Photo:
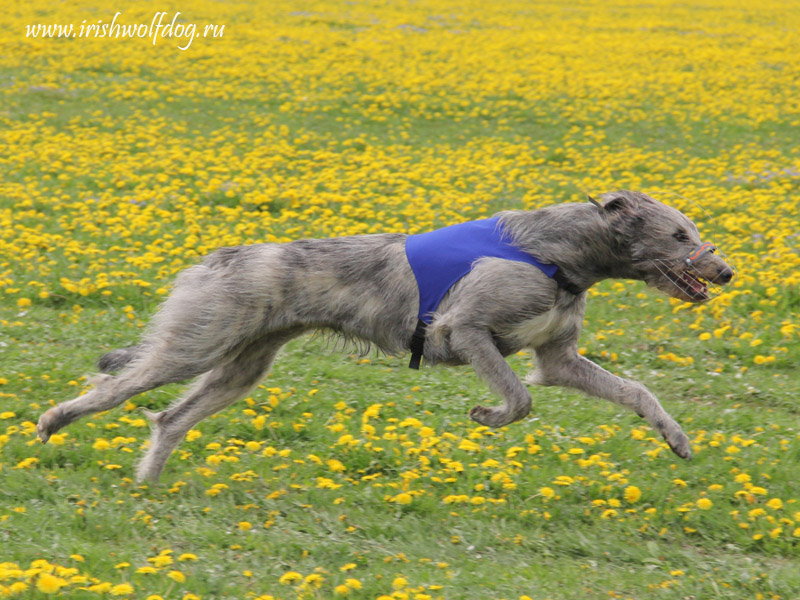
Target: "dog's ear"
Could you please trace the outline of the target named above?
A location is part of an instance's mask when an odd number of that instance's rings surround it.
[[[622,192],[604,195],[602,204],[603,208],[602,214],[606,217],[607,222],[611,229],[628,245],[640,235],[643,228],[643,215],[641,211],[641,206],[636,197],[631,194]]]
[[[619,196],[615,196],[605,201],[602,208],[609,214],[617,216],[632,216],[636,211],[636,206],[634,201],[630,198],[621,195]]]

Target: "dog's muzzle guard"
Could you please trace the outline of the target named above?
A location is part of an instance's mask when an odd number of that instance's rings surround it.
[[[715,245],[709,242],[704,242],[693,251],[684,260],[685,266],[692,268],[694,263],[703,256],[707,254],[716,252],[718,249]]]
[[[728,264],[729,270],[727,276],[721,275],[709,277],[700,272],[695,264],[706,255],[719,252],[718,247],[710,242],[703,242],[680,261],[671,262],[663,259],[648,259],[659,271],[662,275],[682,292],[690,297],[696,302],[704,302],[722,293],[721,286],[726,284],[735,274],[735,269]],[[683,268],[675,268],[676,262]]]

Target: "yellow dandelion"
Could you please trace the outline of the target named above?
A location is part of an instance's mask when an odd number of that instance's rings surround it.
[[[700,498],[695,503],[697,507],[702,510],[709,510],[713,506],[713,502],[707,498]]]
[[[290,585],[299,581],[303,581],[303,577],[300,573],[293,571],[288,571],[282,575],[279,579],[279,583],[283,585]]]
[[[134,592],[134,587],[128,583],[121,583],[113,586],[108,592],[113,596],[122,596],[129,595]]]
[[[627,502],[632,504],[638,502],[642,494],[640,489],[636,486],[627,486],[624,491],[624,497]]]
[[[771,498],[766,504],[768,507],[774,510],[780,510],[783,506],[783,501],[779,498]]]
[[[555,492],[553,488],[547,487],[543,487],[539,489],[539,493],[544,499],[548,500],[554,497],[555,496]]]
[[[198,560],[198,556],[192,553],[183,553],[185,554],[182,554],[178,557],[178,561],[185,561],[190,560],[194,561]]]
[[[68,585],[67,581],[59,577],[57,577],[46,572],[40,573],[36,583],[37,590],[47,594],[53,594],[58,593],[61,588]]]
[[[358,590],[362,589],[363,585],[361,581],[357,579],[353,578],[347,578],[345,581],[345,585],[351,589]]]

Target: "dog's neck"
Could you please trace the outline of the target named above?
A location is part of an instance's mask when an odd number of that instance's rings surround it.
[[[574,290],[586,290],[599,281],[610,278],[641,279],[630,256],[630,242],[617,232],[595,207],[589,204],[563,204],[535,211],[514,211],[501,213],[501,222],[510,235],[515,244],[541,261],[557,265],[564,278],[570,283]]]

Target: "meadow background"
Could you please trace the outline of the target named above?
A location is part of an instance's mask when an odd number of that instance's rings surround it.
[[[0,26],[0,597],[351,599],[795,599],[800,597],[800,436],[798,412],[800,113],[800,14],[790,2],[583,0],[576,2],[389,1],[135,2],[34,2],[5,4]],[[290,344],[269,377],[249,398],[192,430],[156,485],[138,485],[131,478],[149,432],[139,407],[164,408],[182,389],[175,385],[136,397],[122,409],[77,422],[40,446],[33,425],[46,407],[78,395],[100,353],[135,342],[177,272],[218,246],[389,231],[419,232],[511,208],[534,208],[620,188],[642,190],[687,212],[738,268],[736,282],[711,304],[690,307],[625,280],[592,288],[580,350],[606,368],[646,383],[690,434],[696,455],[690,463],[678,460],[643,421],[611,405],[563,390],[537,389],[530,418],[497,431],[475,426],[465,415],[474,404],[495,402],[468,368],[407,370],[407,359],[344,352],[311,337]],[[187,51],[166,39],[30,39],[25,25],[109,22],[118,10],[120,23],[149,23],[157,10],[188,23],[225,25],[222,38],[195,38]],[[532,366],[529,352],[510,358],[519,374]]]

